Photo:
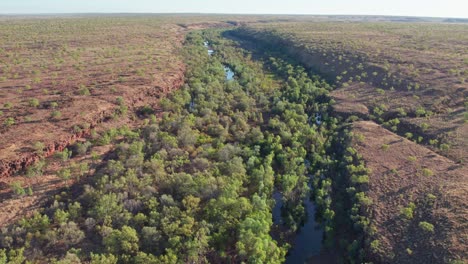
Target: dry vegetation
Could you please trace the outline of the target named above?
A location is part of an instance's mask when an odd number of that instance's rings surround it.
[[[183,66],[176,52],[183,38],[183,32],[180,27],[157,18],[70,18],[66,19],[12,20],[0,23],[1,40],[0,59],[0,124],[0,159],[2,163],[0,175],[5,176],[36,159],[30,156],[35,144],[42,144],[47,154],[60,150],[84,134],[89,134],[98,123],[106,120],[117,121],[131,117],[127,112],[147,105],[153,109],[156,102],[155,97],[181,84],[183,76]]]
[[[413,139],[430,147],[439,153],[457,162],[465,162],[468,157],[468,144],[467,140],[468,128],[467,98],[468,94],[468,26],[464,24],[402,23],[373,23],[302,22],[253,25],[243,31],[256,38],[268,38],[270,42],[286,47],[285,51],[318,73],[324,75],[338,87],[334,94],[344,106],[337,105],[346,109],[361,105],[366,106],[372,115],[372,119],[380,123],[387,123],[387,127],[393,127],[395,122],[401,124],[394,128],[401,135],[411,132]]]
[[[354,122],[353,130],[354,136],[353,144],[358,152],[366,162],[366,166],[370,169],[368,191],[366,192],[372,203],[369,207],[368,214],[377,231],[371,238],[378,245],[369,250],[377,262],[420,263],[439,263],[462,258],[466,252],[466,235],[468,219],[468,205],[466,200],[468,189],[468,172],[465,166],[458,164],[423,147],[391,132],[373,122],[367,121]],[[423,222],[429,223],[433,230],[425,230],[419,225]]]
[[[272,50],[281,52],[329,81],[336,89],[330,93],[336,103],[329,115],[343,118],[338,127],[351,121],[353,159],[362,161],[364,175],[352,186],[339,186],[344,193],[353,188],[356,192],[357,215],[368,221],[363,229],[365,259],[377,262],[404,263],[443,263],[467,258],[468,213],[466,200],[468,189],[467,167],[468,153],[468,24],[374,22],[380,17],[373,18],[373,22],[329,22],[327,17],[278,17],[158,16],[123,16],[116,17],[90,17],[0,19],[0,208],[0,226],[6,226],[40,208],[49,200],[44,198],[62,191],[75,192],[67,187],[73,183],[80,189],[87,179],[70,179],[70,174],[93,175],[104,162],[113,145],[136,136],[130,128],[157,123],[156,117],[162,110],[158,104],[160,98],[183,85],[185,68],[180,50],[187,32],[210,27],[243,26],[229,33],[231,37],[247,40],[250,49],[263,56]],[[326,210],[340,214],[334,201],[327,204]],[[84,138],[91,139],[94,145],[82,151]],[[355,225],[360,224],[347,214],[345,221]],[[73,155],[69,155],[67,147],[76,142]],[[340,176],[328,176],[330,186]],[[322,186],[330,200],[332,189]],[[353,171],[349,170],[347,180],[352,182]],[[178,107],[177,103],[168,103],[165,108]],[[47,156],[47,165],[38,168]],[[356,20],[353,16],[337,20]],[[9,177],[18,172],[17,177]]]
[[[457,259],[466,259],[466,238],[468,217],[466,200],[468,183],[466,162],[468,158],[468,55],[468,26],[464,24],[402,23],[391,23],[293,22],[249,25],[236,31],[234,36],[254,41],[258,47],[281,51],[334,83],[337,88],[331,93],[335,100],[334,113],[351,121],[362,119],[367,120],[354,123],[352,131],[358,137],[352,143],[363,163],[370,171],[368,176],[360,176],[363,182],[355,189],[362,192],[358,198],[359,211],[365,222],[365,259],[381,262],[398,263],[445,263]],[[355,172],[349,171],[351,177]]]

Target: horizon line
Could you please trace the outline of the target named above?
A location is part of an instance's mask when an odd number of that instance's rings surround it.
[[[42,12],[37,13],[0,13],[0,16],[36,16],[59,15],[106,15],[104,14],[113,15],[133,15],[131,14],[140,15],[145,15],[143,14],[152,15],[231,15],[254,16],[339,16],[343,17],[350,16],[378,17],[395,17],[418,18],[424,18],[457,19],[468,19],[468,17],[458,17],[436,16],[429,16],[407,15],[392,15],[370,14],[327,14],[297,13],[228,13],[206,12],[54,12],[50,13]]]

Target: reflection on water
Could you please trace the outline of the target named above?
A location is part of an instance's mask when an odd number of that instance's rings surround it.
[[[304,200],[307,216],[307,220],[296,235],[286,258],[285,264],[301,264],[307,262],[311,257],[319,255],[322,243],[323,232],[318,223],[315,222],[315,205],[308,199]],[[283,223],[281,215],[281,208],[283,204],[281,192],[275,191],[273,197],[275,201],[275,205],[272,211],[273,221],[276,225],[282,225]]]
[[[224,68],[226,80],[233,80],[235,75],[231,68],[229,66],[225,65],[224,64]],[[203,44],[205,48],[207,48],[208,55],[211,56],[215,52],[210,45],[211,44],[207,41],[203,41],[205,42]]]
[[[315,221],[315,207],[313,203],[308,199],[306,199],[305,204],[308,216],[307,220],[304,225],[296,236],[285,262],[287,264],[293,264],[304,263],[313,256],[317,256],[320,252],[322,243],[323,231],[320,227]]]
[[[214,50],[210,47],[209,42],[205,41],[204,44],[205,47],[207,48],[208,54],[209,55],[211,56],[214,52]]]
[[[226,66],[224,66],[225,76],[226,76],[226,80],[228,80],[228,81],[233,79],[234,77],[234,73],[231,69],[230,67]]]

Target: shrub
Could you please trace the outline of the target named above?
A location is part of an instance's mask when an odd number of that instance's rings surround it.
[[[59,111],[55,110],[51,113],[51,118],[53,119],[57,119],[61,117],[62,115],[63,114]]]
[[[425,123],[421,123],[421,128],[424,132],[425,131],[429,128],[429,124],[428,124],[424,122]]]
[[[423,168],[422,170],[422,174],[427,177],[432,176],[433,174],[432,170],[431,170],[427,168]]]
[[[9,127],[15,124],[16,123],[14,118],[13,117],[9,117],[4,121],[4,125],[7,127]]]
[[[419,227],[425,232],[429,233],[433,233],[434,231],[434,226],[430,223],[423,221],[419,223]]]
[[[13,104],[9,102],[8,102],[4,104],[4,108],[9,109],[11,109],[13,106]]]
[[[62,169],[57,172],[57,176],[63,180],[64,180],[66,185],[68,186],[68,181],[71,177],[71,170],[68,168],[64,168]]]
[[[81,85],[79,89],[79,94],[84,96],[88,96],[91,95],[90,91],[86,86],[82,85]]]
[[[77,143],[75,148],[78,155],[85,155],[87,152],[89,148],[92,144],[88,141],[81,143]]]
[[[360,193],[356,193],[356,196],[355,194],[357,201],[358,199],[359,204],[366,206],[368,206],[372,204],[372,199],[370,197],[366,196],[364,192],[358,192]]]
[[[38,107],[40,104],[39,100],[35,98],[31,98],[28,103],[29,103],[29,106],[34,107]]]
[[[445,143],[444,143],[439,146],[440,150],[444,151],[448,151],[450,149],[450,145],[449,145]]]
[[[54,109],[58,107],[58,103],[56,102],[51,102],[50,105],[50,107]]]
[[[414,135],[410,132],[406,132],[405,135],[405,136],[407,139],[411,139],[413,136]]]
[[[387,151],[388,150],[390,146],[387,144],[382,144],[381,148],[383,149],[381,150]]]
[[[124,99],[120,96],[116,98],[116,101],[118,105],[123,105],[124,103]]]
[[[376,253],[380,251],[380,241],[378,240],[374,240],[370,243],[370,247],[372,251],[372,252]]]
[[[26,176],[30,178],[42,175],[45,167],[46,166],[46,162],[44,160],[40,160],[33,165],[28,167],[26,171]]]
[[[56,152],[54,156],[57,158],[58,158],[63,162],[65,162],[69,160],[72,155],[72,151],[66,148],[64,150],[60,152]]]
[[[426,115],[426,111],[424,107],[420,106],[416,109],[415,113],[417,117],[425,116]]]
[[[376,90],[378,94],[383,95],[385,94],[385,90],[381,89],[382,88],[377,88]]]
[[[22,187],[20,182],[16,181],[12,183],[11,183],[10,187],[15,194],[21,196],[25,195],[26,193],[24,188]]]
[[[44,155],[43,154],[45,148],[45,144],[39,141],[37,142],[35,142],[33,147],[36,154],[40,155]]]
[[[365,136],[363,134],[359,133],[355,133],[354,136],[355,139],[359,142],[363,142],[365,140]]]
[[[399,116],[401,117],[405,117],[407,115],[406,111],[402,108],[401,107],[396,109],[398,113]]]
[[[402,208],[400,212],[402,216],[408,220],[409,220],[413,219],[414,215],[414,211],[416,207],[417,206],[413,203],[411,203],[406,207]]]

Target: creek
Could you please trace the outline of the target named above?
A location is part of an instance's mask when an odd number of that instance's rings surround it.
[[[229,66],[225,65],[222,67],[224,68],[225,76],[226,80],[229,81],[234,79],[235,74]],[[212,56],[215,52],[213,48],[210,45],[208,41],[205,41],[204,44],[204,46],[207,50],[209,56]]]
[[[312,257],[319,255],[321,250],[323,234],[323,230],[315,220],[315,205],[307,198],[304,202],[307,217],[305,222],[298,232],[295,235],[291,243],[291,247],[286,258],[285,264],[307,263]],[[275,191],[273,197],[275,201],[275,205],[272,211],[273,219],[274,224],[281,226],[283,223],[281,212],[283,204],[281,192]],[[235,74],[229,66],[224,65],[225,76],[227,81],[234,79]],[[204,46],[207,50],[209,56],[212,56],[215,52],[208,41],[204,41]],[[319,126],[322,122],[322,117],[319,113],[315,117],[310,118]]]

